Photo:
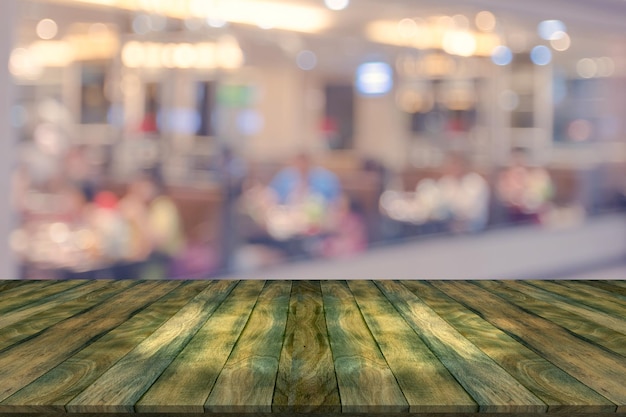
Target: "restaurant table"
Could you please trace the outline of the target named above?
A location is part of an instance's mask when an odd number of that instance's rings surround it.
[[[66,281],[0,281],[0,414],[31,415],[123,415],[138,414],[185,415],[198,413],[221,414],[373,414],[463,415],[538,415],[556,413],[569,416],[626,414],[626,281],[331,281],[227,280],[203,281],[70,280]]]

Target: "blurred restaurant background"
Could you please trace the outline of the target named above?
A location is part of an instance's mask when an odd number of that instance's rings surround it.
[[[7,194],[0,207],[1,278],[39,279],[96,278],[136,279],[237,277],[290,278],[562,278],[573,277],[626,278],[626,2],[622,0],[528,0],[523,2],[483,0],[2,0],[0,7],[0,192]]]

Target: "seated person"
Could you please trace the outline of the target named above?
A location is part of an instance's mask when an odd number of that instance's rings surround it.
[[[463,156],[454,153],[447,158],[444,175],[439,179],[437,183],[443,208],[449,229],[453,232],[477,232],[482,230],[486,227],[488,219],[489,195],[489,186],[482,176],[470,170],[467,162]]]
[[[510,221],[514,223],[527,222],[539,223],[542,215],[548,210],[550,200],[553,194],[553,183],[547,171],[542,168],[529,166],[527,160],[527,151],[522,148],[517,148],[512,151],[510,165],[499,175],[497,186],[499,200],[505,207]]]

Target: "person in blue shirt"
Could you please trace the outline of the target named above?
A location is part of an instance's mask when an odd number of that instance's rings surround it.
[[[311,198],[318,198],[322,199],[325,205],[331,205],[337,202],[341,194],[341,188],[340,183],[337,177],[333,172],[321,167],[313,166],[309,155],[300,152],[295,158],[291,166],[285,168],[276,174],[270,184],[270,188],[275,192],[278,199],[278,203],[285,205],[300,204]]]

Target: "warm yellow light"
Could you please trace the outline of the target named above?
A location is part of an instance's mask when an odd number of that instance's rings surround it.
[[[40,77],[42,73],[43,69],[38,57],[32,53],[28,48],[17,48],[12,51],[9,62],[9,67],[11,74],[17,78],[29,79],[32,80]]]
[[[431,19],[427,22],[416,23],[416,35],[409,38],[409,22],[399,24],[398,22],[381,20],[369,23],[365,30],[367,38],[371,41],[384,44],[422,49],[443,49],[450,54],[462,56],[470,56],[474,55],[486,57],[490,56],[493,48],[502,42],[496,34],[474,32],[467,30],[448,30],[453,21],[450,17],[445,16]]]
[[[233,36],[223,36],[218,41],[216,53],[216,58],[218,66],[225,69],[235,69],[242,66],[244,57],[237,41]]]
[[[265,28],[272,28],[299,32],[312,33],[320,32],[329,25],[329,15],[327,11],[321,8],[287,3],[289,2],[276,2],[260,0],[231,0],[218,2],[206,0],[202,1],[196,0],[189,0],[188,12],[191,16],[201,18],[218,18],[225,21],[258,26]]]
[[[190,68],[195,65],[196,60],[196,56],[194,46],[188,43],[184,43],[177,46],[174,52],[174,62],[176,67],[185,69],[186,68]]]
[[[71,63],[74,57],[73,50],[70,44],[65,41],[36,41],[29,48],[32,54],[38,57],[41,64],[45,67],[63,67]]]
[[[145,49],[142,43],[133,41],[125,45],[122,51],[122,61],[125,66],[131,68],[136,68],[140,67],[144,63],[145,57]]]
[[[442,44],[443,50],[448,54],[466,57],[472,56],[476,51],[477,43],[475,38],[472,33],[465,31],[449,31],[443,36]]]
[[[57,0],[58,2],[71,3],[82,3],[109,6],[136,12],[141,11],[149,13],[178,19],[199,18],[211,18],[236,23],[258,26],[259,22],[267,26],[271,25],[275,29],[307,33],[319,33],[329,26],[331,18],[330,11],[324,8],[280,1],[262,0],[120,0]]]
[[[201,43],[195,46],[196,56],[196,67],[203,69],[212,69],[217,67],[216,54],[216,48],[215,44],[209,43]]]

